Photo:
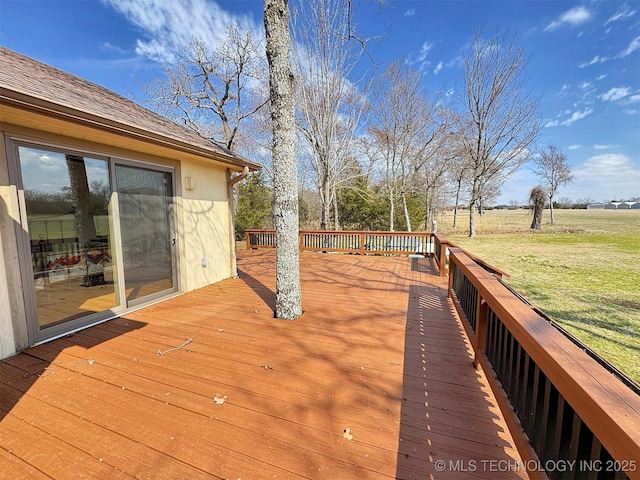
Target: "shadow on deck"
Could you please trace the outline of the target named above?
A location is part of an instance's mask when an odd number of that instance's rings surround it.
[[[0,470],[13,478],[77,478],[80,474],[100,478],[288,478],[338,479],[527,478],[513,466],[520,460],[497,403],[481,371],[474,369],[470,344],[447,296],[446,286],[429,259],[303,253],[301,259],[304,316],[294,322],[273,319],[275,280],[273,251],[239,251],[239,279],[231,279],[191,292],[27,351],[0,364]],[[162,355],[157,353],[181,346],[188,337],[191,343]]]

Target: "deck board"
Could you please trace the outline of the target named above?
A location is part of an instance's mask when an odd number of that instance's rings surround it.
[[[300,256],[304,315],[293,322],[273,319],[275,280],[273,251],[239,251],[239,276],[142,309],[125,316],[33,348],[0,363],[0,472],[37,472],[36,478],[76,478],[81,475],[98,478],[193,478],[372,479],[495,478],[495,471],[437,471],[436,460],[465,467],[486,460],[520,461],[519,456],[484,374],[473,367],[470,344],[447,296],[445,279],[438,277],[431,259],[305,253]],[[501,478],[527,478],[523,471],[500,472]],[[227,396],[224,404],[217,405],[215,397]],[[353,439],[342,436],[348,427]]]

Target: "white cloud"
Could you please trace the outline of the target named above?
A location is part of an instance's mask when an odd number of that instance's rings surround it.
[[[603,101],[616,101],[624,98],[630,94],[630,87],[614,87],[605,93],[599,96]]]
[[[603,80],[601,79],[607,78],[608,74],[603,74],[596,77],[596,81]]]
[[[406,63],[410,65],[418,65],[417,69],[423,73],[426,68],[431,66],[431,62],[427,58],[429,53],[435,44],[425,41],[422,45],[418,54],[415,58],[411,58],[411,56],[407,59]]]
[[[636,12],[636,10],[631,10],[627,4],[623,4],[625,5],[620,6],[614,15],[613,15],[605,22],[605,26],[606,25],[612,22],[632,17]]]
[[[424,42],[422,46],[421,47],[419,55],[417,59],[417,61],[422,62],[426,60],[428,54],[433,47],[433,44],[429,42]]]
[[[640,49],[640,36],[636,36],[630,43],[628,47],[619,54],[616,58],[623,58],[629,55],[635,51]]]
[[[544,31],[557,29],[563,25],[568,24],[572,26],[576,26],[584,23],[591,19],[592,15],[591,11],[582,6],[577,6],[561,14],[559,18],[551,22],[544,30]]]
[[[577,150],[583,147],[581,146],[583,145],[571,145],[567,147],[569,151],[570,150]]]
[[[412,8],[408,10],[402,15],[405,16],[411,16],[415,15],[415,9]]]
[[[606,57],[601,57],[597,54],[592,60],[579,64],[578,67],[582,69],[595,64],[598,63],[603,63],[607,61],[609,59]]]
[[[597,150],[608,150],[619,147],[616,145],[603,145],[597,144],[592,147]]]
[[[575,112],[566,111],[559,115],[558,116],[566,115],[570,114],[570,117],[564,120],[560,120],[558,119],[546,122],[544,126],[545,127],[565,126],[569,126],[575,122],[584,118],[592,113],[593,113],[593,109],[589,107],[582,111],[573,111]]]
[[[179,51],[187,45],[189,41],[195,37],[203,38],[210,47],[214,48],[228,27],[233,23],[241,24],[255,31],[260,31],[261,27],[248,16],[235,16],[225,11],[216,3],[210,0],[184,0],[180,1],[164,0],[101,0],[106,4],[112,7],[123,15],[143,32],[144,36],[136,41],[136,53],[160,62],[172,62]]]
[[[576,197],[589,197],[601,200],[638,196],[640,181],[640,166],[625,154],[605,153],[591,157],[573,170],[574,176],[574,181],[571,187],[572,191],[576,192]]]
[[[443,68],[444,64],[441,60],[436,67],[434,69],[434,74],[438,74],[442,68]]]
[[[119,54],[125,54],[128,52],[127,51],[123,49],[108,42],[105,42],[99,47],[101,51],[110,51],[115,52]]]

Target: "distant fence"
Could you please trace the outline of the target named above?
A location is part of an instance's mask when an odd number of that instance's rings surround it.
[[[378,255],[399,255],[420,254],[426,256],[433,254],[433,242],[431,233],[425,232],[354,231],[299,231],[299,247],[301,251],[314,251],[347,253],[365,255],[369,254]],[[246,230],[245,235],[247,249],[276,248],[276,235],[274,230]]]

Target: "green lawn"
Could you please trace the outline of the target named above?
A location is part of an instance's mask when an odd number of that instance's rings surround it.
[[[535,232],[530,230],[531,216],[527,210],[492,210],[477,219],[477,238],[468,239],[468,211],[458,215],[458,229],[451,229],[453,215],[449,212],[439,219],[438,230],[448,239],[510,274],[506,281],[537,307],[640,384],[640,210],[627,211],[593,210],[556,210],[555,225],[549,225],[549,211],[545,211],[543,229]]]

